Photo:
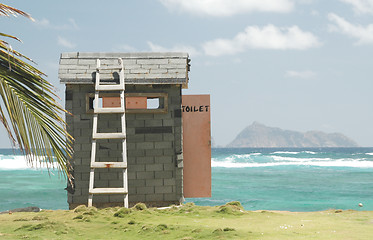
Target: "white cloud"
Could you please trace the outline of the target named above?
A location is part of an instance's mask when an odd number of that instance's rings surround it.
[[[307,79],[314,78],[316,75],[316,73],[312,71],[307,70],[305,71],[296,71],[290,70],[288,71],[287,71],[285,75],[286,77],[295,78]]]
[[[75,30],[79,30],[79,27],[76,22],[73,18],[69,18],[68,21],[69,22],[71,27]]]
[[[309,32],[302,31],[298,26],[294,26],[285,28],[280,28],[273,25],[268,25],[262,28],[255,26],[248,26],[244,31],[239,33],[232,39],[218,39],[207,42],[203,44],[203,47],[205,54],[213,56],[227,55],[239,53],[251,48],[258,49],[274,49],[283,50],[290,49],[303,50],[314,47],[320,46],[321,44],[316,36]]]
[[[56,24],[52,24],[48,19],[44,18],[40,19],[42,20],[35,19],[35,24],[41,27],[46,28],[58,30],[79,30],[79,27],[74,19],[72,18],[67,19],[67,23],[60,25]]]
[[[200,54],[199,53],[194,47],[186,45],[176,45],[170,48],[167,48],[153,43],[149,41],[147,43],[149,47],[152,52],[186,52],[190,55],[192,56],[196,56]]]
[[[340,0],[343,2],[351,4],[356,12],[359,13],[368,13],[373,14],[373,0]]]
[[[62,46],[66,48],[75,48],[76,46],[77,45],[68,40],[62,37],[58,36],[58,40],[57,41],[58,45]]]
[[[35,24],[39,25],[40,26],[46,27],[50,25],[50,23],[48,19],[44,18],[40,20],[36,19],[35,20]]]
[[[232,16],[232,15],[245,13],[257,11],[262,12],[289,12],[293,9],[294,5],[292,0],[228,0],[158,0],[166,7],[171,10],[175,10],[189,12],[193,14],[203,15],[218,16]]]
[[[366,26],[362,26],[357,24],[355,25],[347,21],[343,18],[333,13],[329,13],[331,14],[328,14],[328,19],[335,24],[329,26],[329,31],[334,32],[338,32],[356,39],[359,40],[355,43],[358,45],[371,44],[373,44],[373,24],[370,24]]]

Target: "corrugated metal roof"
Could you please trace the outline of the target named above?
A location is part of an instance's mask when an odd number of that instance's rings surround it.
[[[162,53],[111,53],[89,52],[69,52],[61,54],[59,68],[59,74],[60,82],[66,84],[93,84],[95,80],[95,75],[97,64],[97,59],[101,60],[101,66],[113,66],[118,65],[117,58],[122,58],[124,65],[125,82],[128,84],[182,84],[185,88],[188,82],[189,60],[187,53],[176,53],[172,52]],[[117,70],[100,70],[100,79],[110,81],[116,79],[118,75]]]

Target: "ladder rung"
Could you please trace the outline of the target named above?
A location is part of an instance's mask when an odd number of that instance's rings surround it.
[[[94,189],[89,189],[89,194],[128,194],[128,191],[124,188],[92,188]]]
[[[122,70],[122,66],[101,66],[96,68],[97,71],[104,70]]]
[[[123,133],[93,133],[93,134],[92,138],[95,139],[125,139],[126,137],[127,136]]]
[[[125,169],[127,168],[127,164],[123,162],[95,162],[91,163],[91,168],[120,168]]]
[[[110,84],[106,85],[100,85],[96,87],[96,91],[121,91],[125,90],[124,86],[119,84]]]
[[[94,109],[94,113],[98,113],[102,114],[105,113],[109,114],[110,113],[124,113],[125,111],[125,109],[121,108],[97,108],[99,109]]]

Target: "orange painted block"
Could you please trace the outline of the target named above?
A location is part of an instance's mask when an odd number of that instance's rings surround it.
[[[211,138],[210,95],[182,95],[182,110],[183,132],[183,189],[185,198],[206,197],[211,197]]]
[[[117,107],[121,107],[120,98],[121,97],[103,97],[102,100],[102,107],[105,108]]]
[[[147,97],[126,97],[126,109],[147,109]]]

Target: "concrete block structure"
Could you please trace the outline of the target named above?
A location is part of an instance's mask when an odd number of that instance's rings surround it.
[[[68,201],[70,209],[82,204],[87,204],[89,184],[90,160],[92,135],[93,99],[97,59],[101,60],[101,65],[109,66],[116,63],[118,58],[123,58],[126,89],[126,117],[128,174],[128,194],[130,205],[140,202],[144,202],[149,206],[163,206],[173,204],[179,204],[183,199],[183,154],[181,106],[182,102],[181,88],[187,88],[188,84],[189,59],[187,53],[89,53],[74,52],[61,54],[59,69],[60,82],[66,85],[65,109],[72,114],[66,114],[66,121],[68,125],[68,131],[74,138],[74,152],[71,162],[74,168],[74,188],[68,186]],[[122,150],[120,141],[116,139],[98,141],[96,161],[121,161]],[[94,186],[99,187],[122,187],[122,175],[120,169],[97,169],[95,173],[95,179]],[[105,114],[98,117],[98,128],[100,132],[116,132],[121,131],[119,114]],[[123,206],[123,195],[94,195],[93,205],[98,207],[117,206]],[[100,74],[101,81],[111,83],[118,81],[118,73],[114,70],[109,70]],[[111,106],[117,102],[119,98],[111,93],[101,93],[102,105]]]

